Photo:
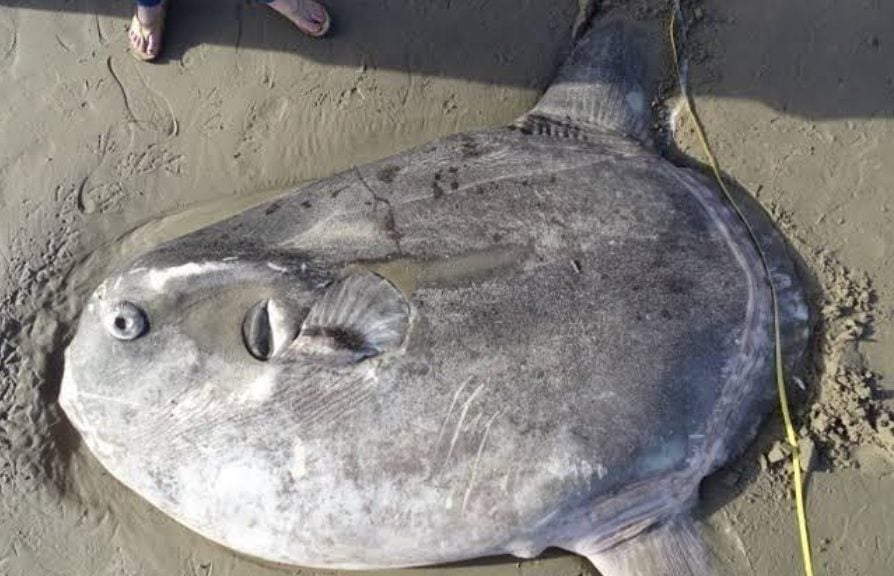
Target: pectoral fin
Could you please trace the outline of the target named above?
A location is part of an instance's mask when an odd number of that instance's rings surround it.
[[[399,290],[388,281],[374,273],[363,272],[353,274],[335,282],[327,288],[320,299],[313,305],[302,326],[299,334],[290,347],[289,354],[333,366],[342,366],[355,363],[397,348],[401,345],[407,333],[409,320],[409,305]]]

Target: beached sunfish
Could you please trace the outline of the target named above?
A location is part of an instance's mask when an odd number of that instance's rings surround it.
[[[651,85],[634,28],[616,19],[594,27],[583,37],[537,106],[511,126],[452,136],[289,192],[276,200],[148,251],[101,283],[87,304],[67,353],[60,403],[94,455],[122,483],[192,530],[243,553],[277,562],[326,568],[382,568],[433,564],[498,554],[532,557],[551,545],[585,555],[606,576],[707,574],[710,570],[689,516],[701,480],[745,447],[773,399],[773,318],[768,276],[748,231],[709,178],[665,160],[649,143]],[[779,291],[782,342],[790,365],[802,354],[808,311],[784,243],[758,205],[739,195]]]

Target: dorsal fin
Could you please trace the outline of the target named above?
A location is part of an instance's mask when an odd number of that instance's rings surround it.
[[[531,118],[542,117],[558,121],[612,131],[645,142],[649,140],[649,128],[651,120],[651,102],[654,85],[650,78],[649,62],[642,53],[643,32],[621,18],[614,18],[593,25],[586,31],[560,69],[556,77],[536,106],[518,121],[521,125]]]

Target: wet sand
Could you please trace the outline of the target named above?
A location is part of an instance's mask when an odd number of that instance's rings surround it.
[[[109,477],[82,446],[55,403],[62,367],[62,352],[83,299],[111,266],[159,241],[242,209],[282,190],[450,133],[507,123],[531,106],[568,49],[588,2],[500,0],[463,3],[330,1],[336,24],[332,39],[307,40],[271,11],[235,0],[173,4],[164,59],[157,65],[138,64],[124,49],[130,7],[122,0],[0,0],[0,490],[0,575],[251,575],[332,573],[270,566],[217,547],[161,515]],[[812,294],[818,337],[808,366],[794,390],[800,424],[822,453],[808,476],[808,503],[818,574],[883,576],[894,566],[894,439],[881,416],[894,393],[894,268],[892,264],[894,163],[894,8],[871,2],[809,1],[730,3],[708,0],[688,4],[694,18],[689,57],[700,112],[725,171],[777,216],[799,256]],[[775,413],[752,448],[731,466],[706,481],[698,514],[720,575],[800,573],[792,500],[786,496],[784,463],[775,463],[774,443],[783,436]],[[578,575],[594,572],[582,559],[558,552],[530,562],[501,558],[403,573]],[[659,109],[679,149],[697,161],[701,152],[669,82]],[[642,0],[610,3],[657,27],[667,17],[663,2]]]

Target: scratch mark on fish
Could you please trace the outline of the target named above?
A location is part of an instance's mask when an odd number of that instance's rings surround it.
[[[454,408],[458,401],[459,397],[465,388],[471,381],[474,377],[470,377],[463,381],[456,391],[452,401],[439,431],[437,442],[435,443],[436,448],[440,446],[446,429],[446,427]]]
[[[500,415],[501,411],[499,409],[488,421],[485,427],[472,467],[472,469],[468,485],[464,495],[461,512],[465,512],[469,499],[473,489],[476,477],[478,465],[488,437],[491,426],[497,417]]]
[[[100,400],[105,403],[111,403],[136,408],[142,408],[142,406],[134,402],[127,401],[116,397],[88,392],[81,390],[77,390],[77,397],[82,398],[87,398],[96,400]]]
[[[462,430],[462,426],[472,402],[477,395],[482,389],[484,386],[484,382],[476,388],[465,402],[455,429],[443,466],[445,469],[449,462],[457,441]]]
[[[271,269],[278,272],[287,272],[288,270],[286,267],[276,264],[272,262],[268,262],[267,261],[266,266]]]

